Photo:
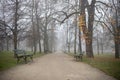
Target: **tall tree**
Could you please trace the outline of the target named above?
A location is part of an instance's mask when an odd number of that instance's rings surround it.
[[[81,2],[80,6],[81,4],[80,18],[81,20],[80,25],[82,29],[84,37],[85,37],[86,47],[86,52],[87,56],[91,58],[94,57],[93,52],[92,44],[93,32],[93,25],[94,21],[95,7],[96,0],[92,0],[90,5],[88,4],[88,0],[81,0],[80,4]],[[86,7],[87,6],[88,15],[87,20],[88,18],[88,22],[86,22],[86,10],[85,12]]]
[[[115,5],[115,0],[112,0],[113,4],[113,7],[115,11],[115,15],[114,16],[116,17],[113,17],[113,23],[112,21],[113,24],[112,29],[113,27],[114,36],[115,50],[115,58],[119,58],[120,52],[120,28],[119,19],[120,17],[117,16],[120,16],[120,11],[119,13],[120,5],[119,0],[117,0],[117,5]],[[115,25],[114,23],[115,21]]]
[[[32,30],[33,42],[33,50],[34,54],[36,54],[37,48],[36,41],[35,28],[34,13],[35,9],[34,10],[35,6],[35,2],[36,1],[32,0],[32,12],[31,13],[32,17],[31,15],[32,19],[31,17],[32,26]]]
[[[11,7],[13,7],[13,22],[12,26],[13,26],[11,29],[13,34],[13,38],[14,48],[15,51],[17,49],[18,41],[18,31],[19,33],[18,29],[18,25],[19,17],[20,17],[18,12],[20,8],[19,1],[17,0],[15,0],[10,3],[12,3],[15,5]],[[14,52],[14,57],[16,57],[15,53]]]
[[[37,30],[38,39],[39,49],[40,54],[42,52],[41,47],[41,38],[40,33],[41,35],[40,31],[39,20],[38,10],[39,2],[40,1],[35,0],[35,14],[36,18]]]

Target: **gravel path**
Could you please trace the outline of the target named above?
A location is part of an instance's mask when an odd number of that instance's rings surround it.
[[[59,53],[60,54],[56,53],[53,53],[55,54],[50,54],[43,56],[40,58],[38,58],[34,59],[34,62],[23,65],[18,66],[3,72],[0,72],[0,80],[117,80],[107,75],[101,71],[86,64],[81,62],[75,62],[73,58],[74,57],[69,56],[65,54]]]

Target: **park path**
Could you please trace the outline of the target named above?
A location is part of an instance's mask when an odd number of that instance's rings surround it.
[[[73,57],[67,55],[59,52],[59,53],[48,54],[39,58],[34,59],[34,61],[30,63],[22,65],[20,65],[18,66],[3,72],[0,72],[0,80],[117,80],[115,79],[114,78],[107,75],[101,71],[86,64],[81,62],[78,62],[74,61]]]

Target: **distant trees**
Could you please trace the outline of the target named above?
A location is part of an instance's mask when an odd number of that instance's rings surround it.
[[[94,18],[95,12],[95,8],[96,0],[92,0],[90,4],[89,4],[88,0],[82,0],[78,1],[80,2],[79,6],[80,5],[79,9],[80,7],[80,12],[72,12],[71,14],[67,15],[66,16],[66,17],[63,21],[63,22],[68,18],[75,14],[80,14],[80,20],[81,22],[80,23],[81,31],[83,31],[84,39],[85,37],[86,47],[86,52],[87,56],[91,58],[94,57],[93,52],[92,44],[93,30]],[[86,10],[87,8],[88,18],[86,15]],[[87,18],[87,22],[86,20]]]
[[[3,42],[5,38],[6,34],[5,35],[6,31],[2,20],[1,22],[0,20],[0,51],[4,49],[3,46]]]
[[[119,24],[120,17],[120,13],[119,8],[120,10],[120,5],[119,0],[109,0],[109,7],[106,7],[106,11],[104,7],[104,10],[101,6],[101,8],[104,13],[104,15],[103,20],[105,21],[100,21],[100,22],[104,28],[105,26],[113,36],[113,40],[115,45],[115,58],[119,58],[120,52],[120,22]]]
[[[9,2],[8,0],[8,2],[6,1],[8,5],[9,8],[10,6],[10,10],[8,11],[10,11],[12,15],[8,17],[11,17],[8,19],[11,19],[11,22],[8,24],[12,25],[8,28],[10,28],[13,35],[13,37],[14,49],[18,49],[18,44],[19,36],[18,36],[22,29],[24,28],[22,22],[21,24],[21,20],[20,17],[21,19],[23,15],[23,11],[21,5],[22,7],[22,1],[20,0],[13,0]],[[10,4],[10,5],[9,6],[9,4]],[[20,36],[20,38],[21,38],[21,37]]]
[[[65,44],[66,48],[66,52],[68,52],[68,53],[72,51],[73,49],[73,45],[74,47],[74,53],[76,54],[78,51],[77,47],[78,48],[77,42],[78,44],[79,42],[79,40],[78,39],[80,35],[77,34],[79,34],[78,31],[78,15],[80,14],[78,14],[80,10],[79,7],[79,0],[76,0],[72,1],[72,2],[71,4],[71,0],[63,0],[63,4],[65,4],[65,6],[60,10],[62,11],[58,11],[58,15],[61,16],[60,19],[61,21],[59,22],[64,23],[62,24],[67,26],[64,26],[66,35],[65,39],[66,37],[66,43]],[[65,20],[68,19],[69,18],[69,20]],[[60,14],[62,15],[59,15]]]
[[[70,17],[75,14],[80,14],[79,18],[80,20],[80,24],[81,32],[83,32],[84,40],[85,38],[86,48],[86,53],[88,57],[92,58],[94,57],[93,52],[92,43],[93,45],[93,29],[94,31],[93,26],[95,25],[94,22],[99,22],[97,21],[101,20],[101,17],[96,14],[96,12],[101,15],[104,16],[105,16],[104,11],[98,9],[100,9],[100,5],[101,3],[103,8],[103,6],[106,7],[102,10],[108,10],[106,9],[111,7],[111,6],[105,2],[95,0],[91,0],[91,2],[90,2],[87,0],[78,0],[80,1],[80,5],[79,9],[80,7],[80,12],[72,12],[71,10],[70,14],[68,14],[65,12],[63,12],[66,16],[62,22],[63,22]],[[117,41],[120,41],[118,38],[119,37],[118,35],[120,31],[117,30],[119,30],[119,26],[117,27],[115,28],[117,29],[113,29],[115,33],[115,40],[114,38],[115,42]],[[118,15],[118,11],[119,8],[114,5],[114,1],[111,3],[113,3],[112,8],[113,6],[115,10],[118,10],[114,12],[116,12],[116,16],[119,16]],[[117,46],[116,48],[115,48],[117,52],[118,53],[118,48],[117,50],[119,44],[118,42],[114,44]],[[113,21],[118,25],[118,18],[116,17],[117,18]],[[96,16],[98,19],[99,20],[96,20]],[[101,42],[101,46],[102,44],[104,42]],[[102,21],[105,23],[107,22]],[[114,54],[116,55],[119,56],[117,55],[119,54]],[[103,48],[103,47],[104,46],[100,47]],[[117,35],[117,39],[116,37]],[[110,26],[110,23],[109,24]]]
[[[10,47],[9,40],[11,40],[12,37],[9,33],[10,31],[7,24],[6,25],[5,21],[0,20],[0,51],[3,50],[9,50],[9,45]]]
[[[120,13],[119,8],[119,0],[110,0],[103,2],[101,1],[103,0],[90,0],[92,1],[86,0],[57,0],[59,1],[53,0],[44,0],[46,1],[40,0],[25,0],[27,1],[21,0],[1,0],[0,3],[0,36],[4,35],[7,36],[3,39],[6,39],[7,49],[9,48],[8,45],[10,38],[14,39],[13,40],[14,45],[14,49],[17,49],[19,45],[18,46],[19,42],[27,38],[28,43],[27,46],[31,47],[35,54],[38,50],[41,54],[42,51],[46,53],[54,51],[57,38],[56,30],[56,26],[60,26],[61,25],[59,24],[64,22],[64,24],[60,24],[63,26],[67,26],[64,28],[65,33],[65,37],[66,39],[64,43],[66,47],[67,53],[68,51],[69,53],[74,45],[74,52],[76,55],[77,51],[77,45],[79,42],[79,49],[81,54],[82,52],[81,42],[81,38],[83,35],[85,41],[86,53],[87,57],[92,58],[94,57],[92,43],[93,45],[93,39],[94,35],[98,37],[95,38],[98,49],[98,54],[99,52],[100,47],[102,51],[103,54],[103,48],[104,48],[103,44],[104,36],[102,38],[102,34],[106,34],[107,30],[106,29],[102,29],[96,28],[99,24],[100,25],[104,28],[105,27],[111,32],[114,38],[115,48],[115,57],[119,59],[120,49],[120,37],[119,39],[120,33],[120,28],[119,17],[118,17]],[[97,34],[93,33],[95,29],[101,32]],[[70,20],[66,21],[65,20],[69,18],[69,19]],[[80,38],[79,39],[79,40],[76,39]],[[108,13],[111,12],[110,14]]]
[[[120,19],[120,1],[119,0],[115,1],[117,0],[112,0],[112,4],[111,2],[112,6],[111,12],[113,12],[113,13],[110,20],[111,20],[110,23],[112,27],[113,36],[114,36],[115,50],[115,58],[119,58],[120,56],[120,21],[119,23]]]
[[[54,38],[56,37],[53,37],[55,35],[54,30],[55,30],[54,28],[56,24],[55,25],[55,20],[53,18],[54,8],[54,4],[53,5],[52,1],[46,0],[45,1],[39,0],[32,0],[31,4],[30,4],[29,8],[31,12],[30,16],[29,16],[31,20],[31,26],[33,27],[29,28],[29,29],[28,33],[29,37],[28,39],[32,38],[32,42],[31,46],[33,46],[33,48],[32,48],[35,54],[38,48],[40,53],[41,52],[43,51],[45,53],[52,52],[51,49],[52,51],[52,46],[49,45],[54,45],[54,43],[52,41],[56,40]],[[55,3],[57,2],[53,0],[54,3]],[[51,42],[51,38],[52,37],[53,38]],[[30,42],[31,42],[31,40],[27,40]],[[32,31],[32,34],[29,32]],[[48,36],[52,36],[50,37]]]
[[[113,4],[111,5],[107,5],[107,4],[100,1],[92,0],[90,5],[82,5],[84,4],[88,4],[88,1],[85,2],[85,0],[82,1],[82,0],[81,1],[81,6],[82,4],[81,9],[81,14],[83,18],[83,21],[86,22],[85,19],[86,15],[85,17],[85,6],[88,6],[90,7],[87,7],[88,15],[88,23],[87,21],[88,25],[88,28],[84,27],[86,23],[84,23],[83,27],[82,25],[83,33],[86,37],[85,39],[86,41],[86,53],[87,53],[89,57],[93,57],[92,44],[93,29],[93,25],[95,13],[95,6],[96,8],[95,4],[97,3],[101,3],[101,4],[106,6],[104,7],[110,7],[110,6],[112,7],[111,11],[113,11],[113,15],[111,19],[109,17],[108,21],[111,22],[107,24],[112,26],[112,28],[111,32],[113,32],[114,39],[115,45],[115,58],[119,58],[120,51],[119,47],[120,49],[120,42],[119,44],[120,38],[119,39],[120,34],[120,30],[119,21],[118,22],[119,18],[118,16],[119,10],[119,1],[112,0],[110,4]],[[107,16],[108,18],[108,15],[104,13],[103,15]],[[102,8],[103,12],[107,12],[103,9]],[[107,25],[105,25],[106,23],[107,22],[103,22],[105,26]],[[111,27],[109,26],[107,26],[107,27]],[[109,28],[108,28],[109,30],[111,29]],[[112,21],[109,21],[110,20]]]
[[[25,35],[20,35],[20,33],[25,31],[26,28],[25,25],[28,24],[23,21],[26,20],[22,17],[25,16],[24,13],[25,7],[25,3],[26,5],[27,1],[23,2],[22,0],[1,0],[0,4],[1,8],[3,7],[3,10],[2,8],[1,10],[2,14],[0,16],[2,16],[1,20],[5,22],[7,25],[8,26],[4,26],[9,30],[9,34],[7,35],[11,35],[12,40],[13,38],[14,49],[17,49],[18,47],[18,45],[19,41],[25,37]]]

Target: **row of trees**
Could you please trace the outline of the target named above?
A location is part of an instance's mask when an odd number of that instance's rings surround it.
[[[104,49],[103,41],[103,37],[98,36],[104,33],[106,34],[110,32],[113,38],[112,40],[114,41],[115,47],[115,58],[119,58],[120,51],[120,30],[119,17],[118,17],[120,13],[119,8],[119,0],[109,0],[102,2],[102,0],[90,0],[92,1],[86,0],[56,0],[29,0],[23,1],[25,0],[1,0],[0,3],[0,13],[0,36],[2,36],[0,39],[2,45],[2,40],[6,40],[5,44],[10,45],[8,40],[13,40],[14,45],[14,49],[17,49],[20,41],[24,41],[27,40],[27,46],[31,48],[31,49],[35,54],[36,52],[37,51],[42,52],[44,51],[45,53],[54,51],[56,46],[57,37],[56,32],[56,26],[61,26],[58,24],[62,23],[61,25],[65,27],[64,29],[65,32],[66,30],[65,37],[62,37],[66,39],[65,44],[63,44],[68,52],[70,52],[72,47],[74,46],[74,52],[76,55],[77,51],[77,47],[79,47],[79,50],[81,54],[82,52],[82,43],[84,39],[85,43],[86,50],[85,50],[87,57],[93,58],[94,57],[93,50],[93,40],[97,40],[97,44],[98,54],[99,52],[99,44],[101,43],[102,54]],[[95,32],[100,32],[96,34]],[[4,38],[3,36],[4,33]]]
[[[39,46],[39,52],[42,52],[42,49],[45,53],[53,51],[55,47],[55,45],[53,45],[53,42],[55,42],[56,35],[55,34],[55,28],[56,24],[53,14],[55,11],[54,4],[55,4],[58,2],[53,0],[52,1],[48,0],[42,1],[44,0],[25,0],[27,1],[21,0],[1,0],[0,3],[1,8],[0,11],[1,11],[0,16],[1,19],[0,32],[1,37],[3,33],[5,35],[7,34],[6,31],[5,31],[7,28],[9,31],[8,35],[12,36],[11,37],[11,40],[13,40],[14,48],[14,49],[18,49],[19,43],[19,42],[24,40],[27,39],[27,46],[32,48],[31,49],[34,51],[35,54]],[[0,38],[0,40],[3,40],[3,38]],[[6,29],[4,30],[3,31],[4,27]],[[5,36],[4,39],[6,39]],[[3,43],[3,41],[0,42]],[[3,22],[5,23],[2,23]]]
[[[62,22],[63,22],[67,19],[74,15],[74,14],[78,14],[77,16],[79,17],[79,21],[77,22],[79,22],[80,32],[79,34],[82,34],[82,35],[79,36],[82,36],[83,35],[84,37],[85,42],[86,46],[86,53],[87,57],[93,58],[94,57],[93,50],[93,36],[96,34],[93,34],[94,30],[100,29],[97,31],[99,32],[106,33],[104,32],[108,31],[111,33],[108,35],[112,35],[113,37],[112,41],[113,40],[115,45],[114,50],[115,48],[115,58],[119,58],[120,50],[120,25],[119,21],[120,17],[119,18],[120,14],[119,10],[120,8],[120,1],[118,0],[111,0],[105,1],[103,2],[99,0],[100,1],[94,0],[89,1],[87,0],[75,0],[79,2],[79,7],[76,3],[76,5],[72,5],[74,4],[71,5],[75,7],[77,5],[78,6],[76,11],[72,11],[68,13],[64,12],[64,13],[66,16]],[[102,51],[103,49],[103,40],[101,43],[102,47]],[[102,28],[98,28],[98,24],[99,26],[99,27],[101,26]],[[96,35],[97,37],[97,41],[98,39],[98,35]],[[99,49],[99,45],[96,46],[98,46],[98,50]],[[78,39],[81,41],[81,38]],[[72,4],[67,3],[70,5]],[[97,43],[98,44],[98,40]],[[81,43],[80,41],[79,43]],[[82,50],[81,48],[80,50]],[[103,51],[102,52],[103,54]]]

